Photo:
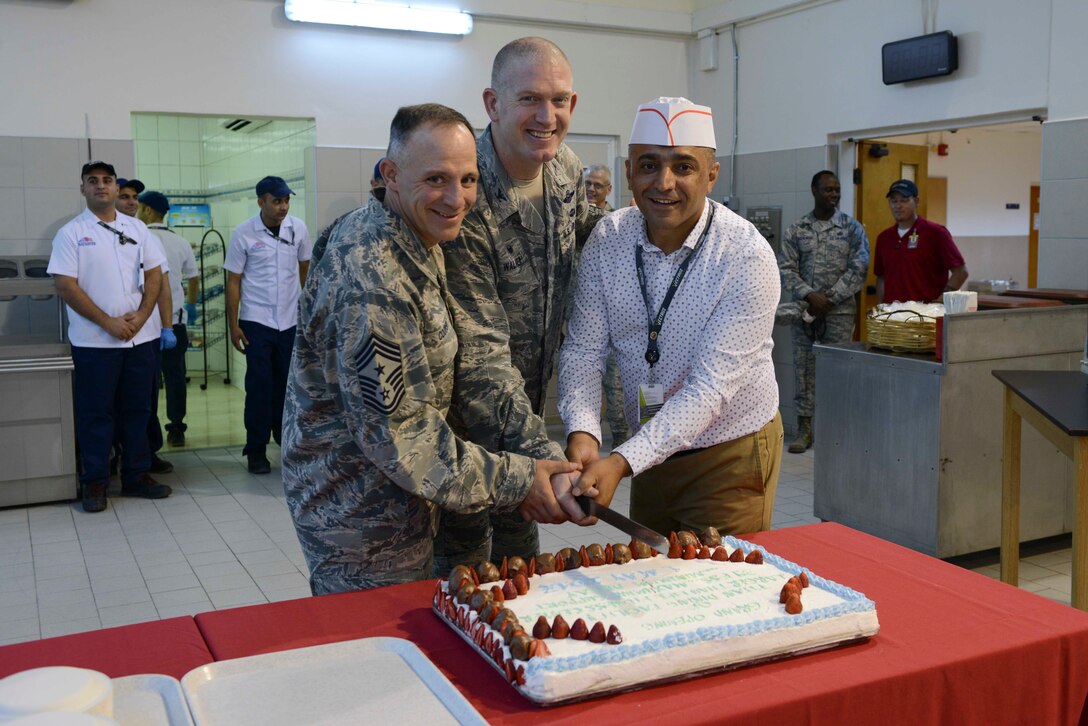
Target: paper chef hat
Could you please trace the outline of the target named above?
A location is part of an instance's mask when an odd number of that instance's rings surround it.
[[[712,112],[709,107],[697,105],[684,98],[661,97],[653,101],[640,105],[637,110],[630,137],[630,143],[663,146],[695,146],[716,149]]]

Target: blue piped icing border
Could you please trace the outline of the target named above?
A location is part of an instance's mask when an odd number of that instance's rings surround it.
[[[796,615],[787,615],[738,625],[702,626],[693,630],[674,632],[662,637],[636,644],[621,644],[576,656],[537,658],[530,659],[526,668],[526,676],[538,673],[574,671],[593,666],[617,663],[666,650],[708,641],[715,641],[752,635],[799,626],[848,614],[875,610],[875,603],[857,591],[840,584],[815,575],[797,564],[767,552],[763,547],[727,535],[722,541],[733,549],[740,548],[746,555],[754,549],[761,550],[764,562],[791,575],[798,575],[803,571],[807,574],[811,586],[818,587],[842,598],[845,602]]]

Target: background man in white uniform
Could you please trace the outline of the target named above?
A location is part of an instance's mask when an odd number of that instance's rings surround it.
[[[116,425],[122,445],[122,495],[152,498],[168,497],[172,490],[149,476],[150,457],[147,434],[152,378],[155,372],[155,348],[160,345],[159,318],[154,313],[166,261],[159,242],[140,221],[116,211],[115,204],[118,192],[114,167],[98,160],[82,167],[80,190],[86,200],[87,209],[57,231],[47,272],[54,277],[58,293],[68,306],[69,336],[74,364],[73,395],[81,467],[79,476],[84,510],[92,513],[106,509],[109,478],[109,456]]]
[[[567,457],[586,466],[575,489],[597,487],[601,503],[608,504],[621,477],[634,473],[630,516],[660,532],[715,527],[724,533],[750,532],[770,527],[783,438],[771,352],[774,317],[780,294],[778,267],[772,249],[749,222],[706,197],[718,174],[711,110],[680,98],[662,98],[639,107],[631,134],[627,175],[637,206],[612,213],[599,222],[582,255],[574,309],[559,363],[559,409],[568,433]],[[599,459],[601,378],[610,348],[619,362],[629,422],[636,433],[604,459]]]
[[[170,208],[169,199],[159,191],[147,191],[140,195],[137,216],[162,243],[172,274],[168,275],[172,303],[171,328],[177,343],[171,348],[164,347],[161,353],[161,369],[166,400],[167,426],[167,442],[172,446],[183,446],[185,442],[184,433],[187,427],[184,421],[187,397],[185,354],[188,346],[187,323],[194,320],[199,278],[195,257],[191,246],[187,240],[169,230],[163,219]],[[151,419],[149,423],[149,438],[153,443],[157,438],[161,446],[161,428],[157,413],[159,388],[155,386]]]
[[[281,439],[283,405],[298,312],[298,298],[308,269],[312,246],[305,223],[300,219],[288,214],[292,191],[282,178],[269,176],[257,183],[256,192],[260,213],[234,229],[223,266],[227,270],[226,303],[232,345],[246,356],[247,366],[245,385],[246,395],[244,411],[247,441],[243,454],[247,456],[249,472],[261,474],[269,473],[271,467],[265,453],[270,433],[278,445]]]

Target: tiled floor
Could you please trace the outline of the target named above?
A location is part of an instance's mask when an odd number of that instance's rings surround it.
[[[79,505],[64,503],[0,510],[0,645],[201,611],[308,596],[307,571],[283,497],[277,448],[268,450],[274,472],[265,476],[248,475],[238,446],[198,451],[163,451],[176,470],[159,478],[176,490],[169,499],[154,501],[114,497],[105,513],[85,514]],[[812,517],[813,454],[784,455],[774,515],[775,529],[818,521]],[[1067,548],[1026,557],[1020,564],[1021,587],[1066,604],[1070,598],[1071,551]],[[604,524],[588,529],[569,524],[542,527],[542,548],[548,551],[595,542],[621,542],[628,538]],[[623,512],[629,507],[629,485],[625,481],[613,502]],[[980,573],[997,578],[997,566],[992,559],[971,564]],[[240,420],[240,405],[233,410]]]

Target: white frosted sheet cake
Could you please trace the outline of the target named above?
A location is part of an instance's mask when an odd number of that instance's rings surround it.
[[[816,650],[874,635],[879,629],[875,604],[857,591],[818,576],[751,543],[726,536],[720,547],[694,546],[703,558],[683,559],[676,551],[618,564],[604,564],[524,577],[519,583],[524,594],[516,595],[515,573],[511,567],[507,578],[474,586],[488,595],[464,592],[455,597],[450,594],[450,580],[440,580],[433,601],[435,611],[499,669],[524,696],[540,704],[554,704],[714,670]],[[727,554],[748,556],[749,562],[722,561]],[[478,576],[471,579],[454,576],[454,592]],[[555,627],[557,614],[572,630]],[[797,598],[785,606],[783,590]],[[507,596],[492,592],[492,587],[506,590]],[[577,559],[587,563],[584,547]],[[504,633],[495,630],[488,622],[497,623]]]

